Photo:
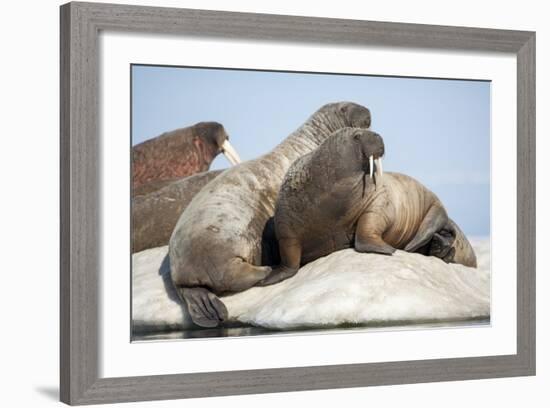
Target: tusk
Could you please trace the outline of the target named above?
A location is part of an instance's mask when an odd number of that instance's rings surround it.
[[[240,164],[241,160],[235,149],[233,147],[229,142],[228,140],[225,140],[221,147],[222,151],[227,158],[231,163],[233,165]]]
[[[382,163],[382,159],[381,157],[377,159],[376,158],[377,175],[377,179],[378,177],[380,181],[382,180],[383,172]]]
[[[370,178],[374,177],[373,176],[374,165],[373,162],[373,156],[371,156],[373,155],[369,156],[369,166]]]

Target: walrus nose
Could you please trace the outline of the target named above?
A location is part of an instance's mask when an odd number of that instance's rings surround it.
[[[226,139],[222,145],[221,144],[221,149],[223,153],[231,163],[233,165],[239,164],[242,161],[236,151],[227,139]]]

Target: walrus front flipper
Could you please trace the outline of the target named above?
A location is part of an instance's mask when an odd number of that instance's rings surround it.
[[[302,250],[302,246],[300,241],[296,239],[279,239],[279,248],[281,259],[281,265],[274,268],[269,275],[256,284],[259,286],[265,286],[274,284],[294,276],[298,271],[300,266]]]
[[[298,272],[299,268],[292,268],[284,266],[280,266],[273,269],[271,274],[264,279],[259,282],[256,286],[266,286],[274,284],[280,282],[289,278],[293,276]]]
[[[367,212],[360,217],[357,224],[355,238],[355,250],[359,252],[368,253],[375,253],[387,255],[391,255],[397,250],[395,248],[385,242],[382,236],[387,227],[387,222],[385,218],[379,216],[373,212]]]
[[[189,313],[194,323],[202,327],[210,328],[215,327],[228,318],[228,313],[227,309],[221,300],[214,294],[207,289],[200,287],[188,288],[177,288],[187,305]]]
[[[414,252],[426,244],[431,240],[435,233],[441,230],[446,226],[449,219],[445,210],[441,205],[434,204],[430,207],[420,225],[416,234],[410,242],[405,246],[404,250],[408,252]]]

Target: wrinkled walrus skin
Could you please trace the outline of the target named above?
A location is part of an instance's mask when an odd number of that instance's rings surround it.
[[[320,108],[300,127],[270,153],[229,169],[209,183],[207,187],[200,191],[182,214],[170,239],[169,250],[172,280],[179,294],[186,302],[193,321],[202,327],[214,327],[227,318],[227,311],[224,304],[215,296],[249,289],[271,272],[271,267],[262,265],[262,236],[268,219],[273,216],[277,194],[287,170],[296,159],[314,150],[337,129],[349,126],[368,128],[370,124],[370,111],[361,105],[348,102],[328,104]]]
[[[201,122],[191,126],[167,132],[138,144],[132,148],[132,188],[137,189],[146,184],[178,179],[209,170],[210,165],[219,153],[223,153],[233,165],[240,162],[238,155],[229,142],[229,138],[222,124],[215,122]],[[132,196],[137,195],[133,191]]]
[[[162,186],[149,193],[136,196],[132,198],[132,253],[139,252],[146,249],[167,245],[176,224],[181,214],[186,208],[197,193],[213,179],[223,172],[223,170],[212,170],[170,182]]]
[[[275,231],[279,244],[281,265],[273,269],[272,273],[257,285],[263,286],[275,283],[293,276],[302,265],[341,249],[353,247],[358,251],[391,255],[396,249],[436,255],[436,246],[440,257],[449,262],[460,262],[468,266],[475,266],[475,255],[471,246],[462,233],[454,234],[455,240],[450,237],[451,224],[458,228],[448,217],[445,209],[437,196],[413,178],[399,173],[382,173],[381,158],[384,154],[384,142],[378,134],[364,129],[347,128],[339,130],[316,150],[296,161],[288,171],[279,194],[274,217]],[[430,246],[434,235],[439,232],[433,250]]]
[[[172,183],[177,181],[192,176],[185,176],[187,177],[163,180],[159,180],[150,182],[143,184],[136,188],[132,188],[132,197],[140,196],[144,196],[159,190],[164,187]],[[200,172],[196,174],[201,174]]]

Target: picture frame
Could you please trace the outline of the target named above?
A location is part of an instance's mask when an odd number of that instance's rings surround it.
[[[60,250],[60,400],[72,405],[217,396],[307,390],[535,375],[535,54],[535,32],[304,17],[75,2],[60,6],[61,29],[60,184],[61,221]],[[416,48],[515,53],[517,61],[517,353],[510,355],[267,369],[131,377],[99,378],[99,280],[101,231],[99,225],[99,164],[102,158],[99,143],[99,34],[102,30],[192,36],[361,46],[371,45]]]

